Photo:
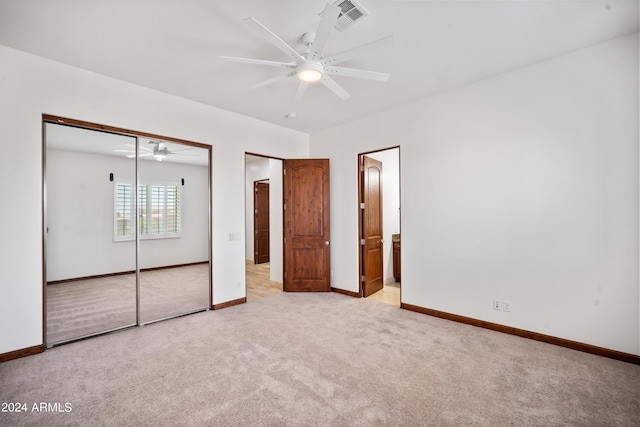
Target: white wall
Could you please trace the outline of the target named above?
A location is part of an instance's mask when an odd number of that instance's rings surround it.
[[[206,166],[191,165],[182,163],[160,162],[149,160],[139,161],[139,178],[141,183],[167,182],[180,183],[183,177],[185,185],[181,185],[181,238],[155,239],[144,239],[140,241],[140,268],[146,268],[202,262],[208,260],[208,214],[209,208],[208,191],[208,170]]]
[[[115,177],[127,177],[128,182],[135,182],[135,162],[130,160],[85,153],[47,149],[47,264],[47,280],[52,281],[134,270],[136,266],[136,253],[135,242],[113,242],[113,229],[114,183],[109,181],[109,173],[114,173]]]
[[[216,304],[245,297],[244,224],[244,152],[259,152],[275,157],[308,157],[308,135],[187,100],[82,70],[5,47],[0,45],[0,126],[1,132],[0,181],[4,200],[10,200],[14,209],[0,208],[0,223],[12,225],[4,230],[0,245],[0,354],[42,344],[42,113],[50,114],[128,129],[132,129],[212,145],[212,177],[213,297]]]
[[[355,167],[357,153],[401,144],[402,222],[402,302],[511,326],[634,354],[640,354],[640,301],[638,281],[638,75],[638,33],[523,68],[355,122],[311,135],[311,157],[330,157],[332,164],[332,251],[333,287],[357,291],[357,212],[352,208],[358,194]],[[512,301],[511,313],[492,310],[493,297]]]
[[[135,183],[135,162],[126,158],[57,150],[47,150],[47,193],[48,199],[47,280],[52,281],[134,270],[136,253],[134,241],[113,241],[113,227],[114,185],[119,182]],[[165,162],[145,161],[141,163],[141,183],[157,180],[179,182],[182,177],[185,181],[181,195],[182,230],[180,238],[142,240],[140,247],[140,268],[145,268],[208,261],[208,167]],[[114,173],[114,182],[108,181],[109,173]]]
[[[270,280],[283,284],[283,188],[283,174],[282,176],[283,165],[282,161],[277,159],[269,159],[270,198]]]
[[[387,150],[367,154],[367,156],[382,162],[382,186],[383,208],[383,257],[384,261],[383,268],[385,283],[395,283],[393,271],[393,255],[392,234],[400,233],[400,215],[399,148]]]

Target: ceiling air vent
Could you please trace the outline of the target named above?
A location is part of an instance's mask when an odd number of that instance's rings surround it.
[[[335,28],[340,31],[343,31],[368,16],[368,12],[354,1],[352,0],[337,0],[333,4],[341,9],[341,12],[335,25]]]

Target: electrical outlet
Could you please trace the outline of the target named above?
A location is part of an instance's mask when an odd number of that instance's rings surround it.
[[[494,310],[502,310],[503,304],[502,300],[497,299],[493,299],[493,306]]]
[[[502,306],[503,311],[508,312],[512,311],[511,310],[511,301],[507,300],[504,300],[503,303],[503,308]]]

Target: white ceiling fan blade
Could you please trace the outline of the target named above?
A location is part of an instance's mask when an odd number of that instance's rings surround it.
[[[312,43],[310,46],[310,54],[309,58],[314,61],[320,60],[321,56],[332,30],[338,19],[341,9],[334,5],[327,3],[320,22],[318,26]]]
[[[302,98],[309,84],[309,83],[302,81],[301,81],[296,92],[296,94],[294,98],[294,102],[300,101]]]
[[[141,154],[140,153],[139,157],[144,157],[153,156],[153,153],[151,152],[146,152]],[[133,157],[135,157],[134,155]]]
[[[288,55],[294,59],[299,62],[304,62],[304,58],[295,50],[274,33],[261,23],[253,17],[243,19],[256,30],[258,34]]]
[[[350,68],[340,67],[325,67],[325,72],[332,74],[330,75],[358,78],[374,80],[383,81],[387,81],[391,74],[364,70],[354,69]]]
[[[288,75],[277,76],[273,78],[257,83],[248,87],[249,90],[253,90],[261,87],[269,85],[292,76],[292,74],[286,74]]]
[[[135,144],[125,143],[122,145],[129,147],[131,147],[133,150],[130,151],[135,151]],[[142,145],[139,146],[140,150],[147,151],[152,151],[151,149]]]
[[[259,59],[243,58],[236,57],[220,56],[219,58],[224,61],[243,63],[256,65],[260,65],[276,67],[291,68],[295,68],[297,64],[294,62],[287,63],[283,62],[264,60]]]
[[[198,155],[194,154],[178,153],[172,151],[168,152],[169,155],[178,156],[186,156],[199,157]]]
[[[354,57],[357,56],[375,51],[384,47],[395,45],[395,39],[393,35],[385,37],[333,55],[323,59],[322,63],[328,66],[341,63]]]
[[[344,100],[348,99],[352,96],[344,89],[334,80],[328,76],[325,75],[321,82],[324,85],[340,98],[340,99]]]
[[[135,150],[125,149],[127,150],[121,149],[114,149],[113,152],[126,153],[135,153]]]

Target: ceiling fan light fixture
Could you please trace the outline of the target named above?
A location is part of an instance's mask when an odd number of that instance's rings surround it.
[[[298,68],[297,75],[300,80],[310,83],[319,81],[323,78],[324,68],[321,63],[313,62],[306,62],[308,63],[301,64]]]
[[[169,151],[164,144],[165,143],[158,143],[154,148],[153,152],[153,156],[155,160],[160,161],[167,158],[168,154],[170,154]]]

